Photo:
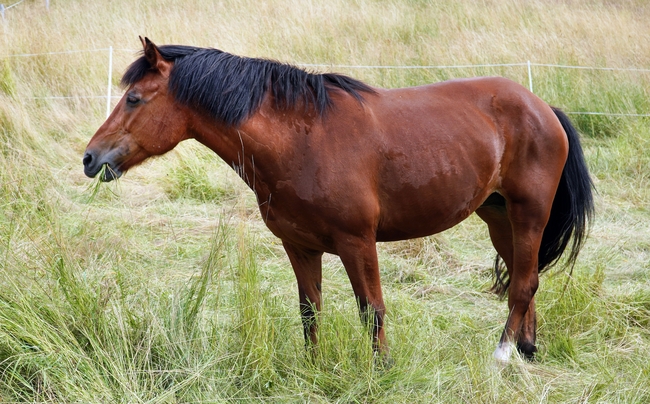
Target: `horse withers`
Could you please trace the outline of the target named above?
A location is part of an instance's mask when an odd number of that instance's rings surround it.
[[[90,141],[83,159],[85,173],[92,178],[103,170],[101,181],[111,181],[151,156],[165,154],[183,140],[192,138],[208,147],[236,169],[256,195],[262,217],[269,229],[280,238],[296,275],[306,343],[317,343],[317,314],[321,307],[321,259],[324,252],[338,255],[346,269],[363,318],[369,324],[375,351],[388,354],[384,325],[384,309],[375,242],[409,239],[434,234],[456,225],[475,211],[487,224],[493,244],[507,271],[502,273],[497,259],[497,288],[508,297],[508,317],[494,357],[507,361],[514,346],[530,358],[536,350],[536,324],[534,295],[538,286],[538,274],[554,264],[568,248],[567,264],[572,266],[582,245],[593,210],[592,186],[576,130],[564,113],[552,107],[520,85],[507,79],[491,77],[456,80],[410,88],[378,89],[346,76],[331,73],[317,74],[274,61],[236,56],[214,49],[175,45],[157,46],[147,39],[142,40],[144,52],[123,75],[122,84],[127,90],[111,114]]]

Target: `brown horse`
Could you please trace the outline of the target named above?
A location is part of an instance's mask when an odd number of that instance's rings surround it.
[[[114,111],[89,142],[83,161],[86,175],[94,177],[107,165],[100,180],[111,181],[149,157],[166,153],[183,140],[192,138],[207,146],[235,168],[256,195],[262,217],[269,229],[281,239],[296,276],[306,343],[316,343],[317,325],[316,316],[321,307],[321,257],[324,252],[338,255],[346,269],[363,318],[369,326],[376,352],[388,353],[384,329],[384,309],[375,242],[423,237],[449,229],[475,212],[488,224],[490,237],[497,252],[497,289],[508,294],[509,315],[494,357],[506,361],[515,345],[526,357],[534,355],[536,324],[534,296],[538,286],[538,274],[557,261],[570,243],[569,266],[574,264],[593,211],[592,187],[577,133],[566,116],[518,84],[503,78],[464,79],[411,88],[378,89],[339,74],[316,74],[269,60],[238,57],[218,50],[174,45],[158,47],[145,38],[143,55],[129,67],[121,82],[127,89]],[[500,271],[499,255],[505,264],[507,274]]]

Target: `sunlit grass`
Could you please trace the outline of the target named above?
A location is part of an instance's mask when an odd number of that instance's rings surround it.
[[[378,245],[387,314],[387,333],[394,362],[392,369],[377,367],[343,267],[337,257],[325,256],[320,344],[314,356],[305,352],[293,272],[278,240],[262,224],[253,194],[227,164],[195,142],[186,144],[108,184],[85,178],[81,161],[85,145],[105,117],[105,99],[53,99],[45,97],[103,95],[106,90],[108,51],[1,59],[0,68],[0,402],[486,402],[650,402],[650,274],[648,118],[570,115],[584,133],[585,154],[598,190],[596,223],[571,278],[559,269],[543,276],[538,294],[539,356],[532,364],[516,358],[510,366],[496,367],[491,356],[507,315],[505,303],[489,293],[493,254],[486,228],[477,217],[431,238]],[[114,48],[113,94],[120,94],[119,77],[140,46],[137,35],[147,35],[158,44],[177,43],[217,47],[236,54],[269,57],[286,62],[352,65],[438,65],[523,62],[618,67],[650,67],[648,9],[645,2],[538,1],[434,2],[396,0],[376,1],[149,1],[73,2],[26,2],[8,10],[0,32],[0,55]],[[573,112],[596,111],[648,114],[648,73],[533,68],[534,91],[549,102]],[[517,67],[411,70],[335,69],[377,86],[397,87],[477,75],[505,75],[527,86],[527,68]]]

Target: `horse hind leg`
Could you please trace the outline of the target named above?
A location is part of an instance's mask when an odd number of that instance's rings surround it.
[[[495,287],[496,293],[506,293],[508,289],[508,284],[512,278],[513,261],[514,257],[513,228],[507,212],[505,199],[500,195],[495,193],[475,212],[487,223],[491,240],[498,254],[504,262],[508,274],[507,281],[498,278]],[[518,351],[527,359],[532,360],[536,351],[536,318],[534,297],[532,297],[523,318],[520,330],[514,337]],[[505,361],[510,355],[511,346],[503,337],[494,356]],[[496,266],[500,265],[497,260]]]
[[[550,212],[550,207],[538,202],[527,203],[522,202],[518,203],[511,203],[508,209],[508,216],[512,225],[512,257],[508,298],[509,315],[498,347],[495,353],[495,357],[502,360],[507,360],[512,346],[517,342],[519,349],[523,349],[526,356],[531,356],[534,352],[534,336],[535,318],[534,311],[528,314],[529,309],[534,310],[534,298],[538,285],[538,259],[543,232]]]
[[[533,360],[536,352],[537,352],[536,341],[536,329],[537,325],[535,307],[535,299],[532,297],[522,325],[521,330],[517,338],[517,350],[528,360]]]

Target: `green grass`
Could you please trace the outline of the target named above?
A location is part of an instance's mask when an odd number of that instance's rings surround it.
[[[231,168],[197,143],[188,142],[167,155],[134,169],[116,183],[100,184],[83,176],[81,159],[86,143],[105,118],[104,99],[54,100],[34,97],[105,94],[108,52],[0,59],[0,402],[424,402],[601,402],[642,403],[650,401],[650,163],[649,118],[570,115],[584,134],[585,154],[597,188],[597,218],[571,278],[561,268],[543,276],[538,294],[539,350],[537,362],[515,361],[501,368],[491,358],[507,314],[506,303],[489,293],[493,252],[485,226],[476,216],[447,232],[427,238],[378,245],[387,314],[387,333],[395,365],[387,370],[375,364],[367,332],[360,322],[350,285],[338,257],[325,256],[320,344],[313,356],[305,352],[294,276],[279,241],[263,226],[252,194]],[[646,2],[564,1],[327,1],[140,1],[84,2],[52,2],[49,12],[41,1],[27,1],[7,11],[0,33],[0,55],[114,47],[114,95],[122,72],[139,46],[137,35],[147,35],[156,42],[215,46],[237,54],[269,57],[287,62],[356,65],[438,65],[524,62],[617,67],[650,67],[648,8]],[[533,68],[535,93],[570,112],[649,113],[649,73]],[[528,85],[525,66],[435,70],[336,69],[378,86],[395,87],[477,75],[503,75]]]

